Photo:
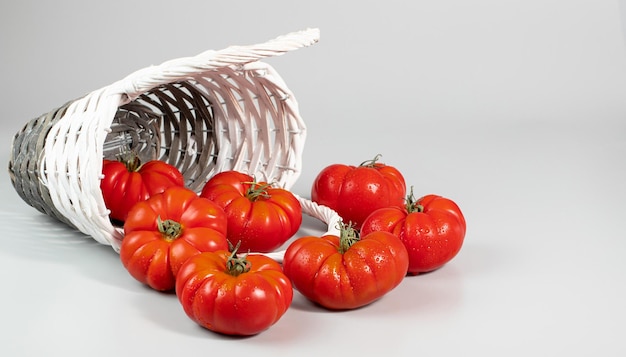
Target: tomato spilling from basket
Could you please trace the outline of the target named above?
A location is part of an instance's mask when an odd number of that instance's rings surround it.
[[[250,175],[234,170],[220,172],[207,181],[199,194],[185,187],[171,187],[133,205],[124,224],[125,235],[121,247],[121,261],[135,279],[159,291],[175,291],[188,316],[203,327],[220,333],[238,335],[257,334],[278,322],[291,303],[294,288],[314,304],[329,310],[350,310],[369,305],[395,289],[407,276],[436,270],[452,260],[460,250],[465,234],[465,220],[455,201],[436,195],[426,195],[416,201],[413,190],[407,195],[404,176],[394,167],[378,163],[375,169],[394,173],[392,187],[401,187],[399,194],[405,197],[405,206],[399,206],[396,199],[389,200],[387,204],[364,206],[374,190],[385,182],[377,174],[346,165],[342,173],[332,180],[327,175],[342,165],[334,164],[323,170],[311,186],[317,200],[329,203],[331,207],[314,204],[328,209],[361,210],[365,216],[359,226],[336,219],[338,233],[296,237],[302,221],[302,206],[298,197],[289,191],[265,182],[258,182]],[[337,197],[337,191],[329,188],[346,188],[354,180],[361,184],[351,190],[352,200],[339,200],[340,206],[326,196]],[[279,255],[283,264],[262,253],[273,252],[284,244],[287,248]]]
[[[409,276],[439,269],[453,259],[461,249],[466,230],[466,221],[455,202],[441,196],[428,194],[416,199],[413,186],[408,195],[402,170],[379,162],[380,155],[357,166],[329,163],[311,184],[311,199],[300,197],[289,190],[301,174],[306,126],[300,115],[298,103],[280,75],[261,59],[315,44],[319,39],[319,29],[306,29],[251,46],[235,46],[168,61],[136,71],[121,80],[82,96],[28,122],[13,139],[9,170],[13,186],[26,203],[120,253],[120,261],[134,279],[156,291],[175,293],[189,318],[215,333],[253,336],[276,324],[287,311],[296,291],[322,310],[349,310],[368,306],[390,293]],[[322,220],[329,229],[323,234],[301,236],[303,214]]]

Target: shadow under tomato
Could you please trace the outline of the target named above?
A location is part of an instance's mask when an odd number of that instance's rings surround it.
[[[144,319],[155,325],[159,329],[166,330],[182,336],[205,340],[222,341],[241,341],[257,339],[269,339],[273,341],[280,340],[290,340],[293,335],[294,331],[285,321],[285,314],[274,325],[270,326],[265,330],[253,335],[231,335],[218,332],[211,330],[200,325],[187,316],[182,306],[174,292],[156,292],[145,285],[145,289],[141,289],[132,301],[134,307]]]
[[[463,301],[463,275],[459,267],[451,263],[432,272],[415,275],[407,275],[398,286],[381,297],[367,305],[355,309],[337,310],[328,309],[308,299],[296,291],[291,308],[305,312],[320,313],[347,313],[360,314],[365,311],[367,316],[374,316],[379,315],[387,317],[396,314],[400,316],[412,311],[431,310],[451,311]]]

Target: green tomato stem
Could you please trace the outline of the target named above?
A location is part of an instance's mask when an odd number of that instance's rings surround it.
[[[249,200],[253,202],[261,198],[266,198],[266,199],[271,197],[267,191],[268,189],[272,187],[272,184],[266,183],[260,183],[256,182],[244,182],[245,184],[249,184],[250,186],[246,192],[246,196]]]
[[[422,205],[418,204],[413,192],[413,186],[411,186],[410,191],[405,200],[405,207],[407,212],[410,213],[423,212],[424,208]]]
[[[163,235],[164,239],[168,241],[172,241],[178,238],[183,233],[183,229],[181,224],[173,220],[168,219],[164,221],[159,216],[157,219],[157,225],[159,232]]]
[[[381,154],[377,154],[373,159],[364,161],[358,166],[363,167],[370,167],[370,168],[374,167],[376,163],[380,158],[382,156]]]
[[[125,150],[117,155],[117,160],[123,163],[126,167],[129,172],[137,172],[142,164],[140,159],[138,155],[135,151],[131,150]]]
[[[343,254],[354,244],[360,240],[360,238],[357,230],[353,227],[352,223],[346,224],[341,222],[339,227],[340,231],[339,252]]]
[[[240,257],[237,256],[237,252],[240,246],[241,242],[240,240],[235,247],[231,249],[231,254],[228,258],[226,264],[226,272],[231,275],[236,277],[242,274],[250,271],[251,267],[251,263],[247,259],[248,253]],[[229,247],[233,247],[231,243],[229,243]]]

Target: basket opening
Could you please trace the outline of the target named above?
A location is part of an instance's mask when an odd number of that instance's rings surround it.
[[[207,172],[213,166],[217,152],[213,127],[213,112],[212,105],[208,98],[192,85],[186,82],[181,82],[160,86],[143,94],[133,101],[118,108],[103,148],[105,158],[114,159],[120,152],[131,150],[137,153],[142,162],[159,159],[175,166],[183,173],[187,185],[194,190],[204,183]]]
[[[143,162],[158,159],[173,165],[181,171],[188,187],[197,192],[202,189],[205,182],[217,172],[234,169],[253,175],[259,180],[275,182],[284,187],[288,186],[299,171],[299,154],[305,134],[304,125],[298,116],[294,101],[286,91],[274,82],[268,68],[243,69],[223,68],[219,71],[207,72],[187,80],[158,86],[139,96],[133,101],[118,108],[104,145],[104,158],[113,158],[123,150],[134,150]]]

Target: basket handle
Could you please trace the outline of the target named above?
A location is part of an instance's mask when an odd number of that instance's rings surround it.
[[[267,57],[278,56],[290,51],[315,44],[319,41],[320,29],[313,28],[282,35],[264,43],[245,46],[230,46],[221,50],[209,50],[192,57],[184,57],[175,59],[141,69],[132,73],[121,80],[114,83],[109,88],[110,92],[122,94],[123,104],[130,102],[140,95],[160,85],[180,81],[196,74],[225,67],[231,67],[235,68]]]
[[[319,220],[327,225],[327,231],[321,235],[334,235],[339,236],[340,232],[339,224],[343,221],[340,215],[332,209],[326,206],[318,204],[310,199],[306,199],[294,193],[295,198],[301,203],[303,213]],[[282,250],[273,252],[265,253],[263,254],[282,264],[286,249]]]

